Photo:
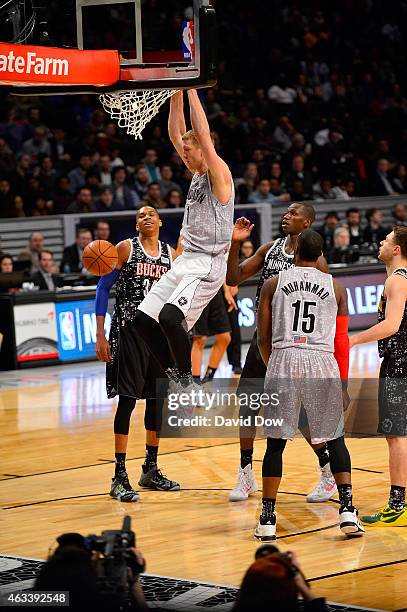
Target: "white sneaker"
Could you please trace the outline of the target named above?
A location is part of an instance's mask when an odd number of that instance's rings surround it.
[[[266,518],[261,515],[259,519],[259,522],[254,534],[255,538],[263,542],[271,541],[276,539],[276,513],[273,513],[271,517],[266,517]]]
[[[337,493],[337,488],[335,480],[331,472],[329,463],[320,469],[321,473],[320,480],[311,493],[309,493],[306,499],[308,503],[315,503],[328,501],[330,499]]]
[[[365,530],[358,518],[358,511],[353,507],[349,509],[346,508],[340,512],[340,528],[343,533],[349,537],[359,537],[365,535]]]
[[[230,492],[229,497],[229,501],[235,502],[240,501],[246,500],[252,494],[258,491],[258,486],[255,480],[252,467],[249,463],[243,470],[240,466],[239,468],[238,475],[238,480],[235,488]]]

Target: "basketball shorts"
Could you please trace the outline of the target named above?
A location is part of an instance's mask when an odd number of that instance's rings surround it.
[[[257,408],[257,397],[264,392],[264,386],[267,369],[260,354],[257,343],[257,330],[256,330],[247,353],[237,390],[237,395],[240,395],[239,409],[239,416],[243,419],[245,424],[240,427],[240,437],[245,438],[254,438],[256,435],[255,417],[260,414],[260,408]],[[305,438],[310,439],[309,427],[306,414],[303,408],[301,407],[299,425],[299,429]]]
[[[139,334],[132,322],[128,322],[119,329],[118,336],[117,349],[113,361],[106,364],[106,379],[107,393],[109,398],[121,395],[138,399],[157,398],[165,398],[168,388],[168,381],[160,366]]]
[[[172,267],[153,287],[138,307],[143,312],[158,322],[159,314],[165,304],[172,304],[177,307],[183,312],[186,321],[188,332],[192,328],[204,310],[223,284],[226,274],[226,257],[224,253],[213,257],[202,253],[183,252],[181,256],[177,257]]]
[[[310,439],[315,444],[335,439],[344,435],[344,423],[342,393],[342,388],[338,365],[332,353],[292,347],[283,349],[274,349],[267,368],[265,383],[265,391],[270,399],[269,403],[264,409],[264,435],[271,438],[293,439],[299,427],[300,412],[302,405],[308,421]]]
[[[193,329],[193,336],[211,336],[231,331],[229,319],[223,293],[223,288],[221,288],[204,309]]]
[[[378,432],[387,436],[395,436],[400,437],[407,436],[407,359],[406,355],[401,356],[385,355],[382,362],[380,370],[379,387],[379,417]]]

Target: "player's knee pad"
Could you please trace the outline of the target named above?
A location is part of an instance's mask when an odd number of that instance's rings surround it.
[[[131,415],[136,403],[136,399],[131,397],[123,396],[119,396],[119,401],[117,406],[116,411],[114,422],[114,433],[122,435],[128,435],[129,432],[130,420]]]
[[[162,328],[166,331],[174,331],[179,329],[179,327],[185,325],[185,318],[183,312],[177,307],[172,304],[165,304],[161,310],[159,314],[159,322]]]
[[[287,441],[282,439],[268,438],[266,450],[263,461],[262,472],[262,477],[282,477],[282,455],[286,445]]]
[[[145,415],[144,419],[145,429],[149,431],[153,431],[158,433],[161,431],[162,421],[162,414],[164,402],[163,398],[147,398],[146,400]]]
[[[332,474],[343,472],[351,473],[351,461],[349,452],[346,446],[344,436],[327,442],[328,449],[329,453],[330,462],[330,466]]]

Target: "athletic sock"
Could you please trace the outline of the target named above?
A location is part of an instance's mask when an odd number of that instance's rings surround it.
[[[396,511],[402,511],[405,506],[405,494],[406,488],[401,486],[391,485],[389,500],[388,504],[390,508]]]
[[[248,465],[252,465],[253,452],[253,448],[249,449],[245,449],[245,450],[241,449],[240,454],[241,452],[241,468],[243,469]]]
[[[352,484],[340,484],[337,485],[339,497],[340,502],[341,506],[340,510],[343,510],[345,508],[349,509],[353,507],[352,500]]]
[[[264,498],[263,496],[262,501],[262,508],[261,515],[264,519],[271,518],[275,510],[275,507],[276,499],[270,498]]]
[[[326,444],[325,446],[318,449],[314,451],[318,458],[320,469],[324,468],[329,462],[329,454],[328,449]]]
[[[157,465],[158,446],[156,446],[146,445],[146,454],[144,463],[142,467],[143,467],[143,471],[146,472],[153,468],[153,467]]]
[[[203,380],[203,382],[207,382],[212,380],[217,370],[217,368],[213,368],[209,366],[208,366],[204,377]]]
[[[126,453],[115,453],[115,477],[121,472],[125,472],[126,470],[125,459],[126,461]]]

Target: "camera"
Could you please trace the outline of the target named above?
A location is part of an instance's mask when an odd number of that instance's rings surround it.
[[[114,598],[119,601],[123,609],[130,607],[133,582],[131,575],[136,576],[145,571],[145,565],[139,563],[134,554],[130,549],[135,547],[135,534],[131,529],[131,517],[126,514],[121,530],[105,530],[99,535],[91,534],[85,537],[78,534],[64,534],[56,539],[61,549],[65,546],[72,546],[83,548],[91,554],[93,558],[92,563],[96,571],[98,586],[102,597]]]
[[[300,573],[301,573],[299,569],[294,565],[292,563],[291,555],[286,552],[281,552],[275,545],[269,544],[264,544],[257,549],[255,553],[255,559],[257,560],[268,555],[278,553],[282,557],[283,557],[288,561],[289,565],[289,575],[293,578]]]

